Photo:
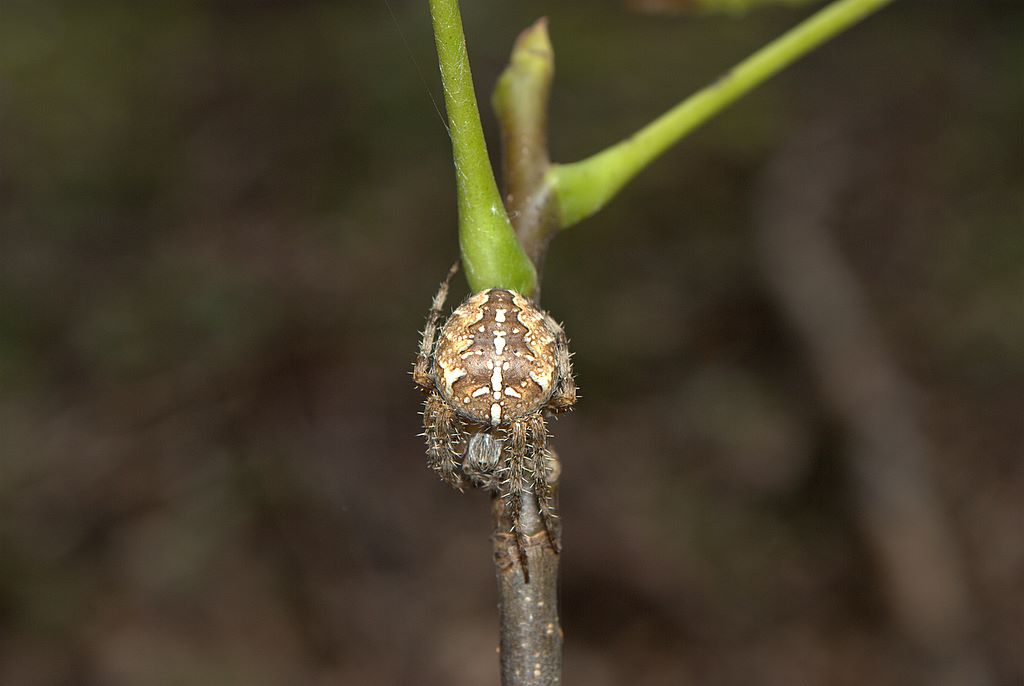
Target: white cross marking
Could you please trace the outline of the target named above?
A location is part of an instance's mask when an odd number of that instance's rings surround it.
[[[500,366],[495,366],[492,373],[491,382],[493,390],[500,391],[502,384],[502,371]]]
[[[453,383],[467,374],[466,370],[462,368],[456,368],[454,369],[446,369],[444,372],[444,380],[446,388],[449,394],[451,394]]]

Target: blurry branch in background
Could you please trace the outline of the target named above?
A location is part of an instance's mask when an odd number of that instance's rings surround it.
[[[570,164],[554,165],[549,172],[549,181],[556,195],[561,226],[566,228],[594,214],[612,199],[632,178],[673,145],[724,108],[801,57],[893,0],[837,0],[749,57],[712,84],[688,98],[628,138],[584,160]]]
[[[443,85],[456,174],[459,220],[459,233],[462,262],[470,287],[475,291],[496,287],[511,289],[532,296],[536,286],[536,273],[533,265],[518,243],[500,196],[488,156],[477,104],[457,0],[430,0],[430,8]]]
[[[865,538],[873,549],[893,610],[905,635],[922,655],[929,673],[924,682],[941,686],[984,686],[993,682],[976,637],[976,620],[962,558],[931,476],[931,450],[917,415],[914,387],[897,366],[854,273],[846,263],[828,229],[847,185],[853,151],[850,141],[810,133],[782,150],[762,179],[756,203],[763,271],[772,292],[802,341],[825,397],[840,421],[847,438],[844,455],[854,490],[852,498]]]
[[[820,4],[825,0],[626,0],[626,6],[635,11],[652,14],[724,13],[738,15],[760,8],[772,6],[783,6],[796,8],[813,4]]]

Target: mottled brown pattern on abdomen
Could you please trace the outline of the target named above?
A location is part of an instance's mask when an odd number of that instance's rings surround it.
[[[471,420],[496,426],[535,412],[545,405],[553,393],[556,337],[548,328],[542,315],[523,297],[506,290],[492,289],[470,296],[451,316],[441,332],[435,357],[439,391],[458,413]]]

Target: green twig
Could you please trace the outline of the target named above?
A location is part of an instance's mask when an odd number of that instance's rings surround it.
[[[460,246],[463,264],[469,284],[474,291],[495,287],[509,288],[531,296],[536,286],[536,273],[532,263],[520,247],[503,205],[489,160],[480,119],[466,48],[458,0],[429,0],[452,142],[457,184]]]
[[[557,196],[561,227],[566,228],[590,216],[602,207],[640,171],[687,134],[731,103],[807,53],[892,1],[888,0],[837,0],[742,62],[717,81],[684,101],[629,138],[579,162],[551,167],[547,177]]]

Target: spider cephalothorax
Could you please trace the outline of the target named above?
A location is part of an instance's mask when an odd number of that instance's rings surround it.
[[[444,282],[435,297],[412,374],[416,383],[428,393],[423,414],[429,466],[448,484],[461,490],[467,482],[503,496],[518,530],[521,493],[533,492],[553,544],[559,545],[552,495],[553,459],[547,447],[545,413],[569,410],[577,400],[566,337],[560,326],[527,298],[513,290],[489,289],[471,295],[453,312],[436,336],[438,320],[447,296],[448,281]]]

